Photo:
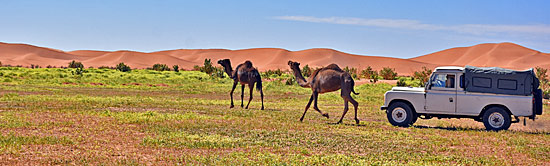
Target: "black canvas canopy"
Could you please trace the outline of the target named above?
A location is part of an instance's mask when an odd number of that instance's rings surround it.
[[[539,81],[536,77],[534,73],[533,69],[522,71],[518,71],[507,69],[495,67],[480,67],[466,66],[464,71],[464,75],[465,91],[473,92],[494,93],[499,94],[522,95],[529,95],[539,88]]]

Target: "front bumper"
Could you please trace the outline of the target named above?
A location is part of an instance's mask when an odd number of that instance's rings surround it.
[[[383,106],[381,106],[380,108],[381,110],[385,110],[389,107]]]

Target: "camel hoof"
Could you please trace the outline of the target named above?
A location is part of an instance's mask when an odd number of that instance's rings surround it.
[[[341,120],[336,123],[337,124],[341,124],[343,122]]]
[[[325,118],[329,119],[329,114],[327,113],[323,113],[322,116],[327,117]]]
[[[303,122],[303,118],[300,118],[300,122]]]
[[[264,107],[262,107],[261,110],[264,110]]]
[[[359,125],[360,121],[359,119],[355,119],[357,125],[358,123]]]
[[[234,105],[231,105],[230,108],[234,108]]]

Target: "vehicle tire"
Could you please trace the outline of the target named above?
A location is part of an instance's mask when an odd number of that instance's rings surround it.
[[[493,131],[506,130],[510,127],[511,123],[511,118],[507,111],[502,108],[498,107],[491,107],[493,108],[489,108],[484,114],[483,117],[483,121],[484,125],[488,131]]]
[[[390,123],[395,126],[406,127],[408,127],[414,123],[414,121],[413,120],[417,118],[416,115],[408,105],[402,102],[396,102],[392,104],[388,107],[387,113],[387,117]]]

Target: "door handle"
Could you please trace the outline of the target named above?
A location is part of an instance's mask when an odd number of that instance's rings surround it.
[[[453,98],[451,98],[453,97],[449,98],[449,102],[453,102]]]

